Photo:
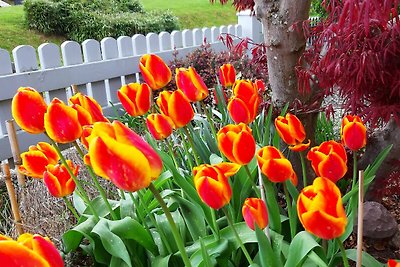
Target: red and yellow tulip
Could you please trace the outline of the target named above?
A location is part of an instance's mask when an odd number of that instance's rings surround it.
[[[161,159],[151,146],[147,143],[137,134],[119,121],[113,121],[113,123],[107,123],[99,122],[94,124],[91,133],[86,139],[88,143],[88,155],[85,156],[85,163],[89,163],[93,168],[94,172],[98,175],[113,182],[120,189],[132,192],[148,187],[151,181],[155,179],[160,175],[162,168],[162,163]]]
[[[47,237],[43,237],[39,235],[26,233],[19,236],[18,240],[14,240],[6,236],[0,234],[0,260],[1,266],[14,267],[28,266],[37,267],[63,267],[64,265],[63,261],[58,251],[52,242]]]
[[[204,202],[209,206],[214,209],[219,209],[229,203],[232,194],[232,190],[230,186],[228,181],[228,177],[233,175],[240,169],[240,165],[232,163],[222,163],[214,165],[205,164],[198,166],[193,169],[194,181],[195,186],[198,193],[203,202]]]
[[[51,195],[59,198],[67,196],[73,193],[76,185],[73,179],[67,170],[67,168],[62,164],[52,165],[54,164],[50,164],[46,166],[46,170],[43,175],[43,181],[47,187]],[[67,160],[68,167],[71,169],[75,176],[77,175],[80,166],[76,166],[69,160]]]
[[[287,113],[285,117],[279,115],[275,120],[275,126],[278,133],[281,138],[285,143],[289,145],[289,149],[296,151],[303,151],[310,146],[310,140],[308,140],[308,143],[303,143],[306,137],[304,126],[296,116],[289,113]]]
[[[289,160],[285,158],[283,154],[276,148],[272,146],[266,146],[257,151],[256,155],[258,164],[262,173],[271,181],[275,183],[284,182],[289,179],[291,180],[294,185],[297,185],[297,177]]]
[[[45,114],[44,121],[46,131],[49,137],[53,140],[58,143],[66,143],[73,142],[81,136],[82,132],[82,126],[79,120],[78,113],[75,109],[70,106],[65,105],[65,103],[57,98],[54,98],[51,102]]]
[[[321,176],[329,179],[335,183],[345,175],[347,171],[347,157],[346,152],[342,144],[336,142],[332,140],[321,143],[321,145],[311,148],[307,155],[307,157],[311,162],[312,167],[315,172],[317,176]]]
[[[173,129],[174,125],[172,120],[168,117],[162,114],[155,114],[153,113],[148,116],[146,120],[146,124],[149,131],[156,140],[162,140],[166,138],[172,134]]]
[[[230,87],[235,83],[236,79],[236,73],[233,65],[231,64],[223,64],[219,69],[219,78],[220,82],[223,87]]]
[[[393,259],[389,259],[387,265],[389,267],[400,267],[400,262],[397,261]]]
[[[192,120],[194,116],[194,112],[192,107],[187,97],[183,93],[182,91],[178,90],[173,92],[169,91],[164,91],[160,93],[158,98],[156,102],[160,109],[161,113],[169,117],[173,121],[175,128],[180,128],[186,125]]]
[[[43,174],[46,170],[46,166],[50,164],[57,164],[59,157],[54,147],[46,142],[40,142],[35,146],[30,146],[28,151],[21,154],[22,163],[19,167],[18,171],[21,173],[34,178],[43,178]]]
[[[108,122],[108,119],[104,115],[101,107],[96,100],[88,96],[81,93],[77,93],[69,99],[69,101],[74,109],[78,111],[78,117],[81,125],[89,125],[95,122],[101,121]]]
[[[154,90],[160,89],[164,87],[171,81],[172,77],[172,73],[170,69],[160,57],[154,54],[144,54],[140,59],[139,67],[142,74],[145,82]]]
[[[208,96],[208,89],[206,85],[203,80],[193,67],[189,67],[188,69],[182,68],[176,68],[176,84],[178,89],[182,91],[191,102],[201,101]]]
[[[122,86],[118,92],[118,97],[128,114],[132,116],[140,116],[145,114],[149,111],[151,104],[151,94],[152,96],[151,88],[145,83],[141,84],[137,83],[130,83],[130,84]]]
[[[342,202],[340,190],[331,180],[321,177],[317,177],[313,182],[313,184],[304,188],[300,193],[297,202],[297,210],[300,221],[305,229],[316,236],[327,240],[339,237],[344,233],[347,223],[347,217]]]
[[[34,89],[29,87],[20,87],[15,95],[12,100],[12,115],[18,125],[24,130],[30,133],[36,134],[41,133],[45,131],[44,122],[44,115],[47,109],[47,105],[44,100],[40,93]]]
[[[245,165],[249,163],[253,158],[255,153],[256,144],[253,136],[252,135],[252,131],[245,123],[240,123],[236,125],[232,124],[227,125],[220,129],[217,135],[218,145],[219,149],[230,161],[241,165]]]
[[[257,225],[259,229],[264,229],[268,224],[268,215],[267,208],[265,203],[262,199],[256,198],[247,198],[244,203],[242,209],[242,214],[245,221],[249,228],[253,230],[255,229],[255,225]]]
[[[243,123],[248,124],[252,122],[255,118],[257,114],[259,105],[261,101],[256,87],[251,81],[245,80],[237,80],[232,87],[233,91],[233,97],[229,100],[227,108],[232,119],[236,123]]]
[[[362,121],[361,121],[360,117],[351,115],[347,115],[342,121],[341,129],[341,133],[342,143],[352,151],[356,151],[366,146],[367,139],[366,132],[366,128]]]

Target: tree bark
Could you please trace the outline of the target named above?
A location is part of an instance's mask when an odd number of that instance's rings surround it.
[[[257,17],[261,22],[264,28],[264,39],[267,46],[267,50],[266,54],[267,58],[269,80],[272,91],[272,100],[275,107],[283,107],[286,103],[290,103],[297,98],[301,100],[303,103],[307,100],[307,96],[300,95],[298,91],[298,85],[295,71],[295,67],[299,62],[299,60],[304,51],[306,44],[306,40],[302,28],[303,21],[308,20],[311,0],[255,0],[255,12]]]

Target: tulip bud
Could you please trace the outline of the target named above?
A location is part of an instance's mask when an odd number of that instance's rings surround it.
[[[12,115],[18,125],[24,130],[30,133],[36,134],[41,133],[45,131],[44,124],[44,115],[47,109],[47,105],[44,100],[42,96],[35,89],[28,87],[20,87],[15,95],[12,100]]]
[[[146,124],[148,128],[149,131],[156,140],[162,140],[166,138],[172,134],[173,129],[174,125],[171,119],[168,117],[162,114],[151,114],[147,117],[146,122]]]
[[[242,214],[245,221],[249,228],[253,230],[255,229],[255,224],[257,224],[258,228],[263,229],[268,225],[268,215],[267,208],[265,203],[262,199],[254,198],[247,198],[244,203],[242,209]]]
[[[149,110],[151,105],[151,89],[146,83],[142,84],[136,83],[130,83],[130,84],[122,86],[118,92],[118,97],[128,114],[132,116],[138,116],[146,114]]]
[[[176,128],[180,128],[186,125],[192,120],[194,116],[194,112],[192,107],[189,101],[182,91],[178,90],[173,92],[169,91],[164,91],[159,94],[159,97],[156,102],[160,109],[161,113],[170,118],[173,122]]]
[[[139,67],[145,81],[153,90],[157,90],[162,88],[166,86],[171,80],[172,74],[170,69],[160,57],[154,54],[144,54],[140,59]]]
[[[342,143],[352,151],[356,151],[366,146],[367,139],[366,134],[366,128],[361,120],[358,116],[347,115],[342,121],[341,130]]]
[[[229,64],[223,64],[219,69],[219,78],[220,82],[223,87],[231,87],[234,83],[236,79],[236,73],[234,68],[233,65]]]
[[[189,69],[181,68],[176,69],[176,84],[179,90],[181,90],[185,95],[191,102],[201,101],[208,96],[208,89],[206,85],[203,80],[193,67],[189,67]]]
[[[72,194],[75,189],[75,183],[73,179],[64,165],[60,164],[55,165],[49,164],[46,168],[46,170],[43,175],[43,181],[47,187],[51,195],[55,197],[61,198]],[[70,160],[67,160],[67,164],[74,174],[76,176],[78,172],[79,166],[75,166]]]
[[[236,123],[243,123],[248,124],[255,120],[260,102],[260,98],[258,94],[257,90],[254,84],[250,81],[242,80],[237,80],[232,87],[233,91],[233,97],[229,100],[227,108],[232,119]]]
[[[299,219],[305,229],[309,232],[320,238],[330,240],[339,237],[344,233],[347,223],[347,217],[342,202],[340,190],[333,182],[326,178],[321,177],[317,177],[314,181],[312,185],[305,187],[300,193],[297,202],[297,208]]]
[[[280,116],[275,119],[275,126],[278,133],[281,138],[285,143],[289,145],[289,149],[296,151],[303,151],[308,148],[310,144],[310,139],[307,144],[302,144],[306,137],[306,135],[304,127],[298,118],[294,115],[287,113],[285,117]]]

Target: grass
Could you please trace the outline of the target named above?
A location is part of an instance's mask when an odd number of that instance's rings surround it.
[[[229,3],[225,5],[222,5],[218,3],[212,4],[207,0],[183,0],[177,1],[155,0],[141,0],[141,2],[145,8],[145,10],[164,10],[169,9],[179,18],[182,29],[188,29],[206,27],[236,24],[237,22],[236,12],[233,6]]]
[[[218,3],[213,5],[207,0],[184,0],[176,1],[154,0],[141,0],[146,10],[164,10],[169,9],[179,18],[182,29],[189,28],[187,29],[235,24],[237,21],[235,9],[229,4],[223,6]],[[16,46],[26,44],[31,45],[36,48],[41,44],[47,42],[51,42],[60,45],[66,38],[59,36],[51,36],[42,34],[36,31],[30,30],[24,25],[24,14],[22,6],[10,6],[12,7],[0,8],[0,47],[11,52]]]
[[[22,6],[11,6],[13,7],[0,8],[0,48],[6,49],[11,53],[12,49],[19,45],[23,45],[27,44],[31,45],[36,48],[41,44],[46,42],[50,42],[60,44],[66,39],[58,36],[49,36],[41,34],[36,31],[30,30],[24,25],[24,14]]]

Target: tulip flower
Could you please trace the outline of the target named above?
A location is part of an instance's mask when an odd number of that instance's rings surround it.
[[[232,194],[232,190],[230,186],[228,181],[228,177],[235,174],[241,166],[233,163],[221,163],[216,165],[203,164],[194,168],[193,171],[194,179],[194,183],[197,191],[202,201],[212,208],[215,209],[219,209],[229,203]]]
[[[336,142],[332,140],[321,143],[322,145],[311,148],[306,157],[311,161],[312,168],[318,176],[322,176],[329,179],[335,183],[345,175],[347,171],[347,157],[346,152],[342,144]]]
[[[179,128],[183,127],[187,124],[192,120],[194,116],[194,112],[192,107],[189,101],[185,95],[179,90],[173,92],[169,91],[164,91],[159,94],[159,97],[156,102],[159,107],[160,107],[161,113],[168,117],[174,122],[175,128]]]
[[[77,93],[69,99],[69,101],[72,105],[72,107],[78,111],[78,115],[79,119],[81,125],[88,125],[99,121],[108,122],[108,120],[103,114],[102,108],[101,107],[95,99],[86,95],[79,93]]]
[[[44,124],[44,115],[47,109],[47,105],[44,100],[40,93],[34,89],[29,87],[20,87],[15,95],[12,100],[12,115],[16,122],[21,128],[27,132],[35,134],[41,133],[45,131]]]
[[[234,83],[232,88],[233,92],[233,97],[229,100],[227,108],[232,119],[235,123],[243,123],[248,124],[255,120],[260,102],[260,98],[257,89],[254,84],[250,81],[243,80],[239,80]]]
[[[268,225],[268,215],[267,208],[265,203],[262,199],[256,198],[247,198],[244,203],[242,209],[242,214],[245,221],[249,228],[253,230],[255,229],[255,224],[257,224],[258,228],[263,229]]]
[[[285,117],[279,115],[275,120],[275,126],[278,133],[281,138],[285,143],[289,145],[289,149],[296,151],[303,151],[310,146],[310,140],[305,144],[302,142],[306,139],[306,135],[304,127],[298,118],[294,115],[287,113]]]
[[[341,129],[341,133],[342,143],[352,151],[356,151],[366,146],[367,137],[366,136],[366,128],[361,120],[358,116],[347,115],[342,122]]]
[[[271,181],[275,183],[281,182],[285,182],[286,180],[290,179],[295,186],[297,185],[297,177],[289,160],[285,158],[283,154],[276,148],[272,146],[266,146],[257,151],[256,155],[258,164],[262,173]]]
[[[43,237],[39,235],[26,233],[19,236],[19,237],[16,241],[6,236],[0,234],[0,260],[1,266],[14,267],[28,266],[43,267],[63,267],[64,265],[63,261],[58,251],[52,242],[47,237]]]
[[[203,80],[193,67],[189,67],[189,69],[181,68],[176,69],[176,84],[178,89],[182,91],[191,102],[201,101],[208,96],[208,89],[206,85]]]
[[[397,261],[393,259],[389,259],[387,263],[387,266],[390,267],[400,267],[400,262],[397,262]]]
[[[51,102],[45,114],[45,128],[47,133],[50,138],[56,142],[61,143],[68,143],[74,141],[80,137],[82,133],[82,127],[79,121],[78,112],[73,108],[69,106],[65,105],[65,103],[57,98],[54,98]]]
[[[305,229],[316,236],[327,240],[339,237],[344,233],[347,223],[347,217],[342,202],[340,190],[331,180],[321,177],[317,177],[313,182],[313,184],[304,188],[300,193],[297,202],[297,210],[300,221]]]
[[[162,114],[150,114],[147,118],[146,120],[146,124],[148,128],[149,131],[156,140],[162,140],[166,138],[172,134],[173,129],[174,125],[172,120],[168,117]]]
[[[118,188],[128,191],[133,192],[149,186],[151,181],[157,178],[160,174],[162,170],[162,163],[161,159],[151,146],[147,143],[137,134],[119,121],[113,121],[113,123],[98,122],[94,124],[90,135],[85,139],[88,143],[88,155],[85,156],[85,162],[92,166],[95,173],[103,178],[111,180]]]
[[[259,93],[263,93],[266,89],[265,85],[263,80],[259,79],[257,79],[254,83]]]
[[[234,83],[236,79],[236,73],[233,65],[229,64],[223,64],[219,69],[219,78],[220,82],[223,87],[231,87]]]
[[[227,125],[219,130],[217,134],[218,145],[219,149],[230,161],[241,165],[245,165],[249,163],[253,158],[255,153],[256,144],[253,136],[252,135],[252,131],[245,123],[241,123],[237,125],[231,124]]]
[[[49,164],[46,168],[46,170],[43,175],[43,181],[47,187],[49,191],[52,196],[60,198],[72,194],[75,189],[75,183],[73,179],[69,173],[64,165],[60,164],[55,165]],[[78,172],[79,166],[75,166],[70,160],[67,160],[67,164],[74,174],[76,176]]]
[[[54,147],[49,144],[45,142],[40,142],[35,146],[30,146],[28,151],[21,154],[22,163],[19,167],[18,171],[23,174],[35,178],[43,178],[43,174],[46,170],[46,166],[50,164],[57,164],[59,157]]]
[[[149,111],[151,104],[151,93],[152,95],[151,88],[145,83],[141,84],[137,83],[130,83],[130,84],[122,86],[118,92],[118,97],[128,114],[132,116],[140,116],[145,114]]]
[[[139,67],[142,75],[143,75],[144,80],[153,90],[157,90],[162,88],[166,86],[171,80],[172,74],[170,69],[160,57],[154,54],[144,54],[140,59]]]

